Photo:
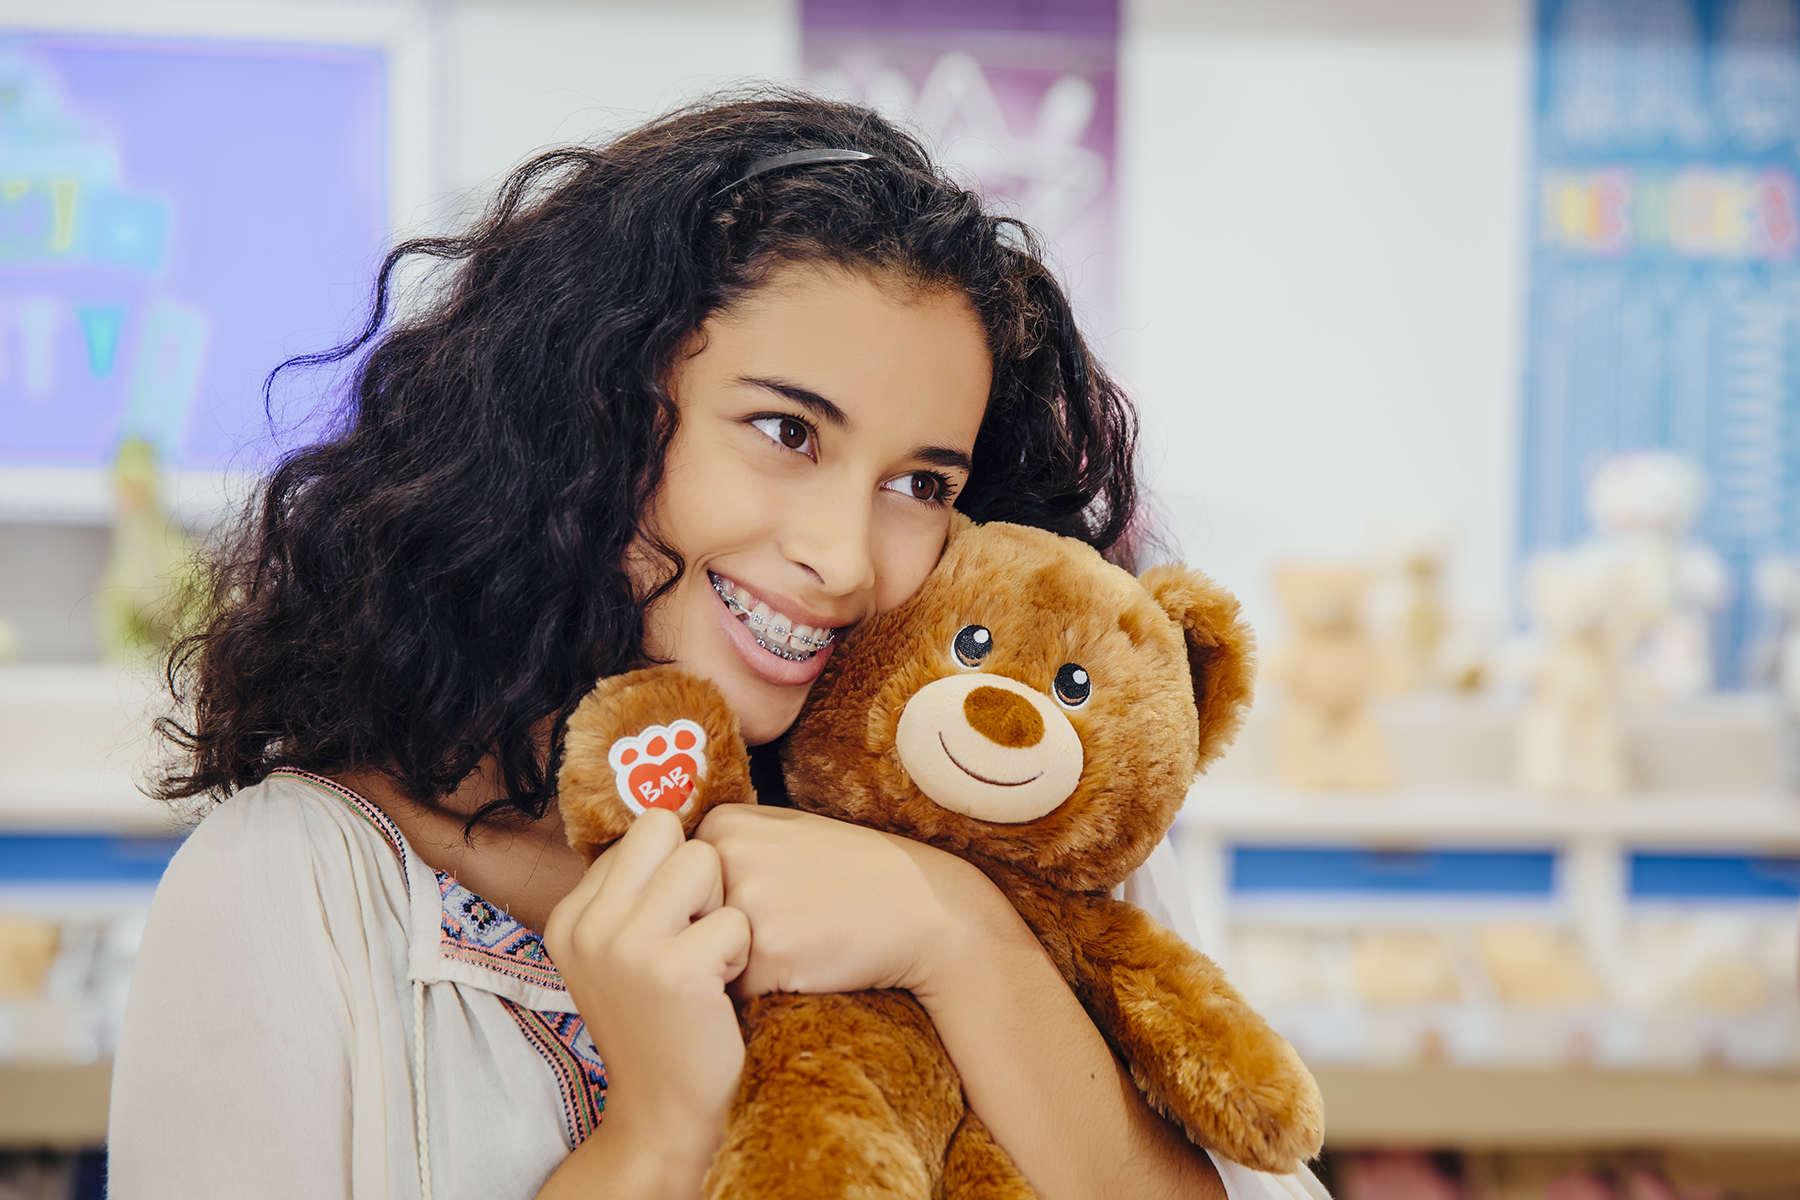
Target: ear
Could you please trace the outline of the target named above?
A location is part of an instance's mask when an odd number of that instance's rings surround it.
[[[1230,745],[1245,718],[1254,692],[1254,635],[1242,618],[1236,598],[1201,573],[1175,564],[1152,567],[1139,580],[1184,634],[1199,720],[1199,766],[1203,769]]]

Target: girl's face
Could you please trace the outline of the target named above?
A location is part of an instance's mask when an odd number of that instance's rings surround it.
[[[715,682],[738,713],[747,743],[772,741],[791,725],[843,630],[912,596],[935,564],[945,541],[952,499],[966,481],[991,382],[991,361],[981,323],[964,295],[948,288],[917,289],[860,273],[826,268],[786,267],[733,309],[707,322],[669,381],[681,418],[650,513],[654,527],[688,566],[681,582],[646,615],[647,651]]]

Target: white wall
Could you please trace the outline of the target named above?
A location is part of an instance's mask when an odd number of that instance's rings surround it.
[[[1207,0],[1139,0],[1133,10],[1122,58],[1123,329],[1107,340],[1110,357],[1141,399],[1148,464],[1184,554],[1238,592],[1268,642],[1280,636],[1267,573],[1277,559],[1358,551],[1379,519],[1436,514],[1459,534],[1450,587],[1464,600],[1497,609],[1510,582],[1523,295],[1529,64],[1529,0]]]
[[[457,189],[476,188],[480,200],[507,170],[538,148],[619,132],[716,87],[793,76],[799,62],[797,0],[645,0],[605,3],[570,0],[457,0],[445,7],[443,25],[445,186]]]

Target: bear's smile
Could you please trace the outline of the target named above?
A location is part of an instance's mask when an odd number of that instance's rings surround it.
[[[1015,781],[1004,781],[987,778],[971,770],[956,758],[955,754],[950,749],[941,731],[938,735],[938,740],[950,762],[966,774],[980,782],[994,786],[1007,787],[1024,786],[1042,777],[1043,771],[1038,772],[1027,779]]]

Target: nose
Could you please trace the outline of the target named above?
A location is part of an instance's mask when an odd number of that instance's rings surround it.
[[[1042,717],[1031,703],[1017,694],[993,686],[981,686],[966,695],[963,705],[964,716],[970,726],[996,744],[1011,748],[1028,748],[1036,745],[1044,736],[1045,726]]]
[[[806,514],[789,525],[782,552],[812,574],[832,595],[850,595],[873,588],[876,582],[871,526],[873,514],[869,498],[840,494],[836,489],[808,498]]]

